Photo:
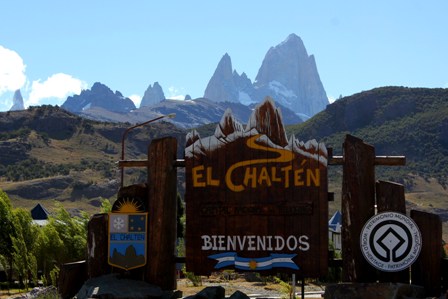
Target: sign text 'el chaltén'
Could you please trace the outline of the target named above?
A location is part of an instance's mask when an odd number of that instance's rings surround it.
[[[297,273],[312,277],[324,275],[327,270],[328,233],[327,229],[328,213],[327,190],[327,153],[325,145],[314,140],[302,142],[292,136],[288,139],[285,132],[280,111],[275,107],[272,99],[266,98],[253,112],[245,127],[234,118],[230,110],[226,111],[212,136],[201,138],[196,131],[188,133],[185,152],[186,170],[186,185],[187,233],[186,256],[187,270],[200,274],[207,274],[218,269],[227,268],[239,270],[279,270]]]

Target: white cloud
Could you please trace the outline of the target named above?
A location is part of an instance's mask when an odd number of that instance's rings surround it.
[[[137,108],[138,106],[139,108],[142,99],[143,98],[139,95],[135,94],[127,97],[132,100]]]
[[[179,95],[175,96],[172,96],[167,99],[174,100],[178,100],[180,101],[185,100],[185,96],[183,95]]]
[[[79,94],[82,90],[87,88],[87,83],[80,80],[69,75],[62,73],[58,73],[51,76],[46,80],[42,82],[38,80],[32,82],[31,89],[28,100],[24,101],[26,106],[30,106],[41,105],[44,99],[52,98],[57,100],[57,102],[61,104],[65,101],[67,97],[73,94]]]
[[[6,92],[14,91],[18,89],[22,88],[26,81],[25,70],[27,68],[19,54],[12,50],[5,48],[0,45],[0,96]]]
[[[332,96],[328,96],[328,99],[330,104],[334,102],[335,102],[336,99],[333,97]]]
[[[173,86],[170,86],[168,89],[168,95],[166,95],[164,96],[168,99],[180,100],[184,100],[185,98],[185,92],[184,88],[181,88],[179,89]]]

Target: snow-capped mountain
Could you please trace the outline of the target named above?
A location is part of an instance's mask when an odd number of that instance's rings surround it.
[[[301,39],[296,34],[291,34],[285,41],[276,46],[269,49],[258,72],[254,84],[243,72],[240,76],[237,71],[233,70],[230,56],[226,53],[220,61],[205,90],[204,97],[216,102],[230,101],[246,104],[261,102],[266,96],[270,96],[278,103],[299,115],[310,117],[324,109],[329,102],[319,76],[313,54],[309,56]]]

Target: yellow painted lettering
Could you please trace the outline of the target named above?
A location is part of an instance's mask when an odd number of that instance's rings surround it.
[[[237,162],[239,163],[234,164],[228,169],[226,173],[225,180],[227,187],[231,190],[235,192],[240,192],[244,190],[244,187],[241,185],[237,185],[233,183],[232,178],[232,174],[234,170],[242,165],[242,162]]]
[[[262,167],[260,173],[259,177],[258,178],[258,184],[261,185],[264,183],[268,186],[271,186],[271,180],[266,167]]]
[[[247,167],[245,170],[244,180],[243,183],[245,186],[249,186],[249,182],[251,188],[256,188],[257,178],[257,169],[254,167]]]
[[[315,172],[313,174],[313,169],[307,169],[307,176],[306,174],[307,180],[307,186],[311,186],[311,184],[312,182],[314,186],[319,187],[320,185],[320,172],[319,168],[314,169]]]
[[[220,183],[219,180],[215,179],[213,179],[212,174],[212,167],[207,167],[206,171],[207,177],[207,185],[214,186],[219,186]]]
[[[203,181],[199,181],[203,179],[203,171],[205,167],[203,165],[199,165],[192,168],[193,187],[205,187],[206,185],[207,184]]]
[[[304,172],[304,169],[302,168],[294,171],[294,186],[304,186],[304,182],[305,183],[302,176]]]
[[[276,167],[272,167],[271,170],[271,181],[274,182],[281,182],[281,178],[279,177],[277,177],[277,169]]]
[[[292,170],[292,166],[290,165],[288,166],[284,167],[283,166],[280,170],[285,173],[284,174],[283,176],[285,181],[284,180],[285,188],[289,188],[290,172]]]

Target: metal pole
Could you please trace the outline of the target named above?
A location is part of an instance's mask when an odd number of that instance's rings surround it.
[[[174,113],[173,113],[166,115],[162,115],[158,117],[139,124],[137,124],[126,129],[123,134],[121,144],[122,142],[121,155],[121,161],[123,161],[125,156],[125,140],[128,133],[130,131],[138,127],[140,127],[150,123],[154,122],[163,118],[173,118],[177,115]],[[124,179],[124,166],[122,166],[121,169],[121,187],[123,187]]]
[[[292,298],[295,299],[296,287],[296,277],[294,272],[292,275]]]
[[[305,279],[306,278],[302,277],[301,283],[301,287],[302,297],[300,298],[304,299],[305,297]]]

